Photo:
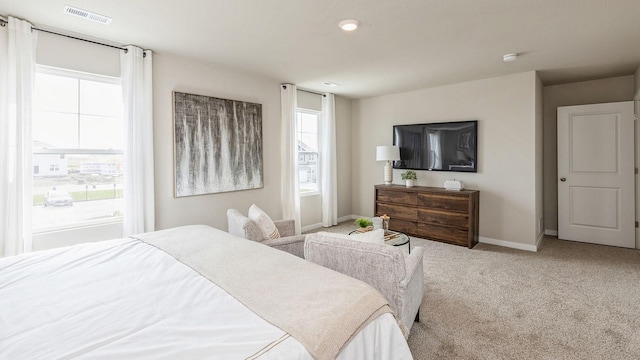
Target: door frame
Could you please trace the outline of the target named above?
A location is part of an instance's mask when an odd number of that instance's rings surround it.
[[[635,115],[640,107],[640,101],[637,100],[632,103],[628,101],[579,105],[561,106],[556,109],[557,117],[557,123],[556,130],[558,134],[557,139],[557,170],[558,172],[556,180],[558,199],[557,208],[558,206],[558,231],[557,235],[560,239],[560,232],[563,227],[567,240],[583,241],[578,239],[580,237],[579,233],[585,230],[578,225],[577,227],[565,224],[565,227],[561,226],[560,215],[561,201],[570,201],[565,197],[571,195],[568,193],[561,195],[560,182],[565,175],[569,180],[576,179],[575,177],[569,178],[572,173],[569,169],[564,168],[560,169],[560,157],[563,152],[568,157],[562,161],[568,162],[572,156],[566,153],[567,147],[571,145],[565,142],[568,134],[564,134],[562,139],[560,134],[561,125],[563,128],[563,132],[567,130],[566,126],[570,124],[560,122],[566,118],[561,118],[560,113],[560,109],[567,108],[594,106],[593,113],[596,114],[602,111],[608,112],[610,110],[598,109],[598,106],[615,106],[615,104],[627,104],[624,106],[632,105],[631,109],[632,113],[633,129],[631,132],[633,133],[633,158],[628,160],[628,153],[624,152],[626,157],[625,164],[628,164],[631,159],[632,165],[636,169],[632,184],[629,184],[630,176],[629,167],[623,167],[625,170],[624,178],[615,177],[612,179],[615,183],[618,181],[613,179],[620,179],[627,184],[620,188],[621,189],[627,189],[623,197],[633,191],[633,206],[626,201],[624,207],[628,209],[632,207],[634,213],[632,218],[636,225],[638,222],[638,209],[640,209],[640,185],[638,179],[638,160],[640,157],[638,139],[640,139],[639,129],[637,123],[637,115]],[[634,242],[629,242],[630,238],[626,236],[622,239],[626,239],[624,245],[608,244],[604,244],[598,240],[592,239],[601,239],[597,236],[592,238],[591,243],[615,246],[619,246],[627,248],[640,248],[640,229],[635,225],[631,224],[634,228]],[[617,219],[622,219],[626,225],[621,229],[625,229],[627,235],[631,235],[630,232],[629,223],[631,220],[626,212],[626,217]],[[606,235],[608,230],[599,230],[596,228],[592,229],[597,233],[599,231]],[[594,179],[596,183],[602,179],[598,174]],[[629,108],[625,106],[624,111],[628,115]],[[590,111],[585,108],[585,115],[588,115]],[[628,145],[630,139],[627,136],[625,141]],[[586,230],[585,237],[589,237],[588,232],[591,230]],[[630,131],[628,122],[624,126]],[[580,113],[581,109],[576,109],[576,114]],[[572,227],[573,235],[568,234]],[[629,118],[625,116],[625,121],[628,121]],[[569,122],[572,115],[569,114]],[[567,109],[566,111],[571,112],[571,109]],[[577,184],[581,184],[580,179]],[[566,217],[571,215],[564,214]],[[580,173],[574,175],[580,176]],[[570,166],[570,163],[565,164]],[[575,231],[578,231],[577,236]],[[569,189],[564,190],[569,191]],[[561,207],[566,207],[566,205]]]

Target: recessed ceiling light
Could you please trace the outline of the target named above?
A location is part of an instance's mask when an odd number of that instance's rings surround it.
[[[359,21],[358,21],[354,19],[348,19],[340,22],[339,25],[340,28],[345,31],[353,31],[357,29],[359,25]]]
[[[327,81],[323,83],[324,85],[332,87],[336,87],[340,85],[341,84],[334,83],[336,82]]]
[[[64,8],[64,13],[75,16],[103,24],[108,26],[112,22],[112,18],[102,15],[70,6],[66,5]]]
[[[503,61],[506,62],[511,62],[516,60],[517,58],[517,54],[513,53],[509,54],[505,54],[503,57]]]

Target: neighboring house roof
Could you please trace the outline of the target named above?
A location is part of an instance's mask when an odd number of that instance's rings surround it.
[[[55,147],[51,144],[47,143],[37,140],[33,140],[33,145],[32,145],[34,149],[43,149],[52,148]]]
[[[298,141],[298,151],[309,152],[317,152],[318,150],[313,148],[307,144],[301,141]]]

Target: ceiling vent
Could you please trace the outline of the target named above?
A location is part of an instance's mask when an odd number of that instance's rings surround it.
[[[64,13],[82,18],[96,22],[106,25],[110,25],[112,18],[98,14],[94,13],[67,5],[64,8]]]

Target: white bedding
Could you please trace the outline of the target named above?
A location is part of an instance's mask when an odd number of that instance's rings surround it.
[[[15,359],[103,358],[242,359],[254,357],[260,359],[312,359],[310,355],[302,345],[283,331],[262,319],[217,286],[162,251],[135,239],[120,239],[13,257],[0,259],[0,359]],[[412,359],[409,349],[392,315],[384,314],[366,326],[340,353],[338,359]]]

